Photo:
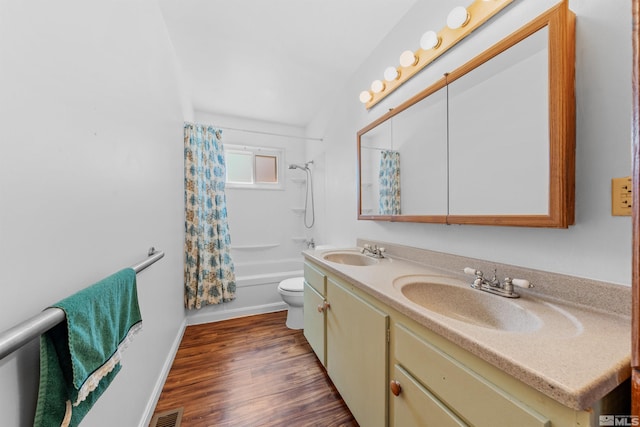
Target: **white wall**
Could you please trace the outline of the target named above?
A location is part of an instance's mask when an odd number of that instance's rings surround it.
[[[184,321],[182,300],[183,173],[182,158],[182,115],[190,110],[179,88],[174,58],[159,8],[154,0],[90,2],[76,0],[40,1],[5,0],[0,6],[0,331],[15,325],[60,299],[116,271],[146,258],[147,249],[152,245],[166,252],[166,257],[137,276],[144,328],[125,354],[123,370],[82,423],[90,426],[139,425],[163,367]],[[3,426],[32,426],[38,385],[38,340],[0,361],[0,410]]]
[[[539,1],[525,0],[512,3],[509,7],[368,112],[358,100],[358,94],[376,78],[380,78],[385,67],[396,64],[400,52],[405,49],[417,49],[420,36],[425,30],[442,28],[448,10],[457,5],[457,1],[437,2],[418,2],[355,74],[337,99],[320,112],[306,130],[309,135],[324,137],[321,145],[308,146],[309,151],[326,157],[325,183],[327,196],[322,210],[327,213],[321,224],[321,235],[333,243],[352,246],[358,236],[544,270],[628,285],[631,280],[631,223],[629,217],[612,217],[610,213],[610,178],[630,175],[631,59],[631,1],[571,0],[570,7],[577,14],[576,45],[577,146],[576,151],[576,224],[567,230],[459,225],[414,224],[356,221],[356,132],[367,124],[440,78],[444,72],[452,70],[557,3],[550,0]]]

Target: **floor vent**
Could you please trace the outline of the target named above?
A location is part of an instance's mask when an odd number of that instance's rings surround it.
[[[175,409],[156,414],[152,419],[149,427],[180,427],[183,412],[183,408]]]

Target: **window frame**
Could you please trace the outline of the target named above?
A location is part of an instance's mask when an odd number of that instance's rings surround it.
[[[228,156],[228,153],[234,153],[251,154],[251,166],[252,164],[251,176],[252,182],[235,182],[227,180],[229,164],[226,162],[227,173],[225,176],[226,184],[226,188],[239,189],[272,190],[284,190],[284,179],[285,177],[283,169],[285,149],[276,147],[264,147],[230,144],[224,144],[225,160]],[[272,156],[276,158],[276,172],[277,182],[255,182],[256,170],[255,156]]]

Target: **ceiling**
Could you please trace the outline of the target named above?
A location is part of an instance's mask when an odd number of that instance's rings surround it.
[[[326,101],[340,90],[356,70],[417,0],[160,0],[169,35],[174,46],[195,110],[305,127]]]

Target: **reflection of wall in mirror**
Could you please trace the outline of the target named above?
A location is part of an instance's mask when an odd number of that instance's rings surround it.
[[[450,215],[549,214],[549,158],[548,29],[545,27],[458,79],[449,84]]]
[[[361,215],[380,215],[379,208],[379,198],[380,190],[379,185],[380,157],[381,149],[391,149],[391,142],[389,122],[385,122],[361,136],[360,156],[361,166]]]
[[[409,215],[447,215],[447,115],[446,88],[442,88],[398,114],[391,119],[393,130],[393,145],[401,153],[402,163],[401,171],[402,195],[402,214]]]
[[[362,174],[361,191],[362,203],[362,209],[361,214],[366,215],[373,215],[378,214],[378,207],[379,203],[378,198],[379,191],[378,186],[377,176],[380,159],[380,151],[373,149],[361,149]]]

